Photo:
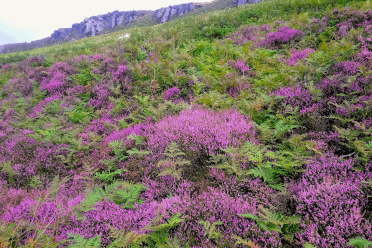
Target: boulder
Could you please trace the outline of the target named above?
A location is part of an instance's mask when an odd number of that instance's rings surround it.
[[[129,32],[128,34],[127,32],[124,36],[120,37],[119,36],[119,40],[126,39],[124,38],[129,38],[130,36]]]

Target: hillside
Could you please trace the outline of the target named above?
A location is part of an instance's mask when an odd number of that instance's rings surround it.
[[[238,6],[247,3],[239,3],[234,0],[216,0],[212,2],[200,3],[199,2],[168,6],[167,8],[161,8],[154,11],[145,10],[119,11],[118,10],[104,14],[105,15],[92,16],[79,23],[75,23],[70,27],[59,28],[52,33],[50,37],[48,37],[30,42],[19,43],[0,45],[0,54],[8,53],[12,53],[32,50],[37,48],[53,46],[89,37],[111,33],[133,27],[140,27],[151,26],[178,19],[186,14],[193,13],[204,13]],[[263,0],[254,0],[258,2]]]
[[[203,12],[199,10],[159,25],[131,27],[115,32],[24,52],[0,55],[0,247],[219,247],[246,247],[335,248],[372,247],[372,45],[372,1],[357,0],[272,0],[250,5],[212,10]],[[127,32],[130,38],[121,39]]]

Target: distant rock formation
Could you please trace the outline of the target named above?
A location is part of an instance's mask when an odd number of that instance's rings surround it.
[[[153,19],[158,23],[163,23],[169,21],[174,15],[181,16],[185,13],[192,11],[195,9],[203,7],[200,5],[194,5],[193,3],[189,3],[187,4],[175,5],[167,7],[168,8],[163,8],[156,10],[153,14]]]
[[[55,30],[51,36],[51,42],[60,41],[71,40],[73,37],[75,40],[87,37],[92,37],[98,35],[100,35],[102,31],[111,29],[114,27],[121,25],[129,25],[133,21],[140,17],[152,12],[153,20],[158,23],[163,23],[168,21],[174,16],[180,16],[197,8],[203,7],[200,5],[194,5],[193,3],[189,3],[185,4],[171,6],[153,11],[116,11],[108,13],[104,15],[94,16],[87,18],[85,18],[83,22],[73,24],[71,28],[62,28]]]
[[[246,4],[253,4],[263,1],[261,0],[238,0],[238,4],[236,5],[240,6]]]
[[[107,30],[119,25],[125,24],[126,25],[130,24],[131,22],[139,17],[144,16],[149,11],[124,11],[120,12],[118,11],[114,11],[104,15],[94,16],[87,18],[85,18],[83,22],[73,24],[71,28],[61,28],[53,32],[51,36],[51,42],[59,41],[63,41],[69,39],[75,39],[75,40],[87,37],[93,37],[100,34],[103,30]]]
[[[203,3],[199,4],[189,3],[169,6],[166,8],[161,8],[154,11],[138,10],[140,11],[118,11],[118,10],[102,15],[94,16],[86,18],[82,22],[73,24],[71,28],[61,28],[53,32],[50,37],[45,38],[27,43],[23,43],[7,44],[0,46],[0,53],[10,53],[29,50],[37,48],[59,44],[66,42],[72,42],[76,40],[88,37],[91,37],[102,34],[103,31],[108,30],[121,25],[130,25],[135,20],[149,13],[152,14],[153,21],[159,24],[169,21],[172,17],[181,16],[196,9],[203,7]],[[263,1],[261,0],[236,0],[231,3],[235,6],[239,6],[245,4],[251,4]]]

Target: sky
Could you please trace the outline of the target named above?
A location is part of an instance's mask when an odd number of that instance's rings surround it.
[[[82,22],[85,18],[98,15],[102,15],[116,10],[121,11],[144,10],[154,10],[169,6],[192,2],[211,2],[214,0],[162,0],[158,1],[150,0],[123,0],[119,1],[115,0],[96,1],[78,0],[31,0],[19,0],[15,1],[9,1],[0,8],[0,45],[7,44],[29,42],[49,37],[54,31],[60,28],[71,28],[72,24]]]

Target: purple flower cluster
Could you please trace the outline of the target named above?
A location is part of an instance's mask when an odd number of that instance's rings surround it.
[[[247,117],[241,115],[235,110],[224,111],[216,113],[209,110],[204,110],[197,108],[196,109],[183,111],[177,116],[170,116],[155,124],[153,128],[148,130],[148,145],[154,149],[158,149],[162,150],[172,142],[177,142],[184,146],[189,151],[199,152],[204,150],[208,154],[214,154],[220,147],[225,148],[228,146],[237,146],[246,140],[250,140],[254,141],[255,132]]]
[[[165,100],[170,100],[174,95],[178,94],[180,90],[176,87],[171,87],[173,88],[169,88],[166,92],[165,90],[164,97]]]
[[[13,67],[9,64],[3,64],[2,66],[1,64],[1,69],[6,70],[10,69]]]
[[[243,72],[248,71],[250,70],[249,66],[246,66],[246,62],[244,61],[240,58],[239,58],[237,62],[236,62],[232,60],[229,63],[233,68],[238,69]]]
[[[303,34],[303,32],[295,29],[291,29],[285,26],[284,26],[280,28],[275,32],[271,33],[268,33],[264,41],[258,43],[259,46],[264,46],[276,49],[276,48],[280,48],[282,44],[285,44],[292,40],[297,40],[301,38]]]
[[[313,53],[315,51],[311,49],[305,49],[299,52],[296,52],[296,49],[293,49],[291,53],[292,53],[292,55],[289,59],[287,63],[287,65],[294,66],[297,62],[299,60],[307,57],[309,53]]]
[[[98,54],[96,55],[80,55],[77,60],[78,63],[82,62],[83,59],[92,61],[96,60],[98,61],[103,60],[103,59],[102,55]]]

